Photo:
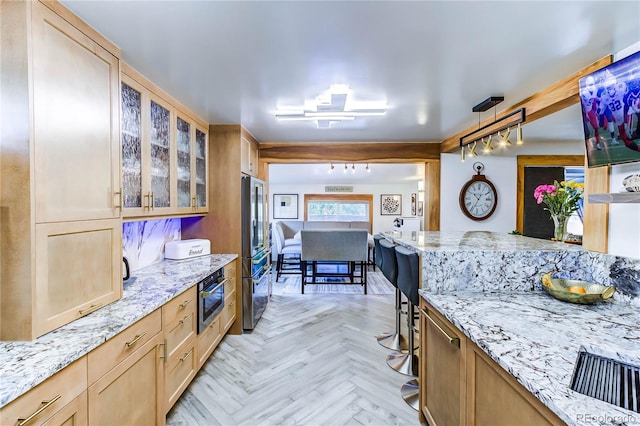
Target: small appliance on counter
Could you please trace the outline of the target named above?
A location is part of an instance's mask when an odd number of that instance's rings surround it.
[[[189,239],[185,240],[173,241],[165,243],[165,258],[167,259],[178,260],[191,258],[199,256],[207,255],[211,253],[210,242],[208,239]]]

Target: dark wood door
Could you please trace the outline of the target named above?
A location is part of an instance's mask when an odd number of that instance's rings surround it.
[[[536,238],[549,239],[553,237],[554,229],[553,222],[548,211],[544,210],[545,204],[537,204],[536,200],[533,195],[536,187],[543,184],[553,184],[554,180],[560,181],[564,180],[564,167],[525,167],[524,176],[524,209],[523,235]]]

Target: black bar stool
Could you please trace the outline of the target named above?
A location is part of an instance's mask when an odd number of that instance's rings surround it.
[[[418,290],[420,286],[419,275],[420,262],[418,254],[413,251],[398,245],[395,249],[398,270],[397,281],[397,285],[400,290],[406,297],[408,301],[407,318],[407,322],[409,346],[408,353],[400,353],[392,354],[387,357],[387,363],[397,371],[403,374],[414,376],[418,376],[418,357],[414,350],[414,336],[416,331],[414,326],[415,316],[415,309],[419,304],[419,299]],[[416,379],[413,379],[403,385],[401,391],[403,399],[413,408],[417,411],[418,407],[418,383]]]
[[[401,335],[401,320],[402,306],[401,293],[397,285],[397,274],[398,272],[394,244],[380,235],[375,235],[374,240],[376,255],[375,254],[376,263],[381,270],[386,279],[395,287],[396,301],[395,307],[396,313],[396,328],[395,332],[381,334],[376,337],[377,341],[383,346],[389,349],[397,351],[407,350],[408,346],[406,337]]]

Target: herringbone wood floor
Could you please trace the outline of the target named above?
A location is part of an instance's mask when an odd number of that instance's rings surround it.
[[[378,344],[374,335],[394,328],[394,296],[390,294],[345,294],[338,293],[282,294],[283,282],[298,279],[291,276],[274,286],[274,295],[256,329],[251,334],[227,335],[194,380],[167,416],[168,425],[371,425],[419,425],[418,416],[400,397],[400,386],[411,377],[401,375],[388,367],[385,360],[389,351]]]

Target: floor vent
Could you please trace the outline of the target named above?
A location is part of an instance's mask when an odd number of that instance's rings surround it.
[[[575,391],[629,410],[640,413],[640,368],[615,360],[584,352],[579,352],[571,383],[571,389]]]

